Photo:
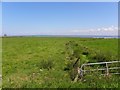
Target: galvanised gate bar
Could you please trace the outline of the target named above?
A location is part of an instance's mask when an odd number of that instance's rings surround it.
[[[105,71],[107,72],[101,75],[117,74],[120,74],[119,70],[120,72],[120,66],[119,68],[120,64],[120,61],[112,61],[110,62],[104,62],[92,63],[82,64],[80,69],[80,73],[79,71],[81,77],[87,72],[89,72],[94,71],[92,72],[97,71]],[[98,65],[102,65],[103,63],[105,68],[100,68],[88,70],[85,69],[85,67],[89,66]],[[115,63],[119,65],[116,67],[110,67],[109,69],[108,64],[114,64]],[[110,73],[109,70],[118,70],[118,72]]]

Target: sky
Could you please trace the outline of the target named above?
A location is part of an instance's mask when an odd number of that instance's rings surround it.
[[[119,0],[2,0],[0,1],[7,2],[119,2]]]
[[[118,3],[116,2],[70,2],[3,2],[2,5],[2,32],[3,34],[12,35],[117,35],[118,33]]]

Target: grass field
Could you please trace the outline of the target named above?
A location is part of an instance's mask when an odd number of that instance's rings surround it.
[[[114,88],[118,87],[118,82],[119,78],[115,75],[110,77],[109,79],[105,77],[89,76],[91,75],[86,76],[86,77],[85,81],[81,81],[74,83],[71,80],[68,73],[65,70],[64,72],[66,56],[65,52],[66,52],[65,46],[66,42],[73,41],[77,43],[87,47],[91,49],[97,50],[101,50],[101,52],[108,53],[114,57],[114,60],[118,60],[118,39],[103,39],[83,38],[73,38],[53,37],[8,37],[4,38],[3,37],[2,50],[3,48],[2,59],[3,57],[2,64],[2,73],[3,79],[2,84],[3,88],[12,87],[16,87],[21,88],[25,87],[34,88],[60,88],[97,88],[95,87],[104,88],[110,88],[110,87]],[[41,67],[44,62],[41,61],[50,61],[51,66],[50,70],[43,67]],[[89,60],[89,62],[93,62],[93,60]]]

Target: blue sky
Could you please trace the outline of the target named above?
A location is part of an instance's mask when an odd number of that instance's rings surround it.
[[[82,2],[76,3],[71,2],[64,3],[66,2],[56,3],[50,2],[46,3],[38,2],[35,3],[31,2],[15,2],[3,2],[2,5],[2,20],[3,34],[5,33],[9,35],[93,35],[110,35],[117,34],[118,14],[118,9],[117,2],[95,2]]]

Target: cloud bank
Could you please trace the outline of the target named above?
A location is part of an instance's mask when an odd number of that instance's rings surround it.
[[[73,35],[113,35],[117,36],[118,34],[118,27],[114,26],[109,26],[111,27],[105,27],[92,29],[89,29],[85,30],[87,29],[82,30],[78,29],[80,30],[71,30],[69,33]]]
[[[109,27],[105,27],[90,29],[78,29],[64,30],[58,29],[60,30],[53,30],[55,31],[51,30],[50,31],[42,30],[38,30],[30,32],[24,32],[26,31],[22,32],[19,32],[19,34],[18,33],[16,34],[15,32],[10,35],[90,35],[103,36],[118,36],[118,33],[119,31],[120,33],[120,29],[118,32],[118,26],[117,28],[117,26],[113,26],[113,25]]]
[[[113,26],[107,27],[96,28],[90,29],[78,29],[64,30],[58,30],[52,31],[52,30],[48,32],[44,31],[36,33],[39,35],[96,35],[100,36],[98,35],[102,36],[106,35],[104,36],[118,36],[118,27],[116,26],[111,25]]]

